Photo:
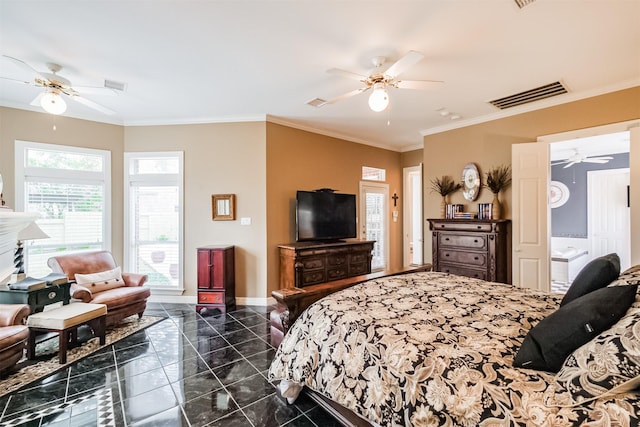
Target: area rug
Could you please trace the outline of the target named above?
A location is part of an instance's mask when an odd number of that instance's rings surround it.
[[[37,360],[22,359],[6,377],[0,377],[0,397],[17,390],[39,379],[49,375],[126,337],[150,326],[166,318],[157,316],[144,316],[140,319],[136,316],[131,316],[114,325],[107,328],[105,345],[99,345],[99,338],[95,337],[82,342],[82,337],[79,331],[79,341],[83,344],[67,351],[67,364],[60,364],[58,357],[58,337],[54,336],[46,341],[37,344],[36,349]]]

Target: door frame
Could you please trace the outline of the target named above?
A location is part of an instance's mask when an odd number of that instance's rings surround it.
[[[403,208],[403,265],[407,267],[414,264],[411,255],[410,247],[411,239],[410,233],[417,237],[417,241],[420,245],[421,255],[419,264],[424,264],[424,248],[422,212],[423,210],[422,202],[423,198],[422,190],[423,174],[423,166],[421,162],[419,165],[410,167],[403,168],[403,195],[404,199]],[[412,185],[412,177],[418,174],[418,185]],[[414,249],[416,246],[416,242],[414,242]]]
[[[367,188],[378,189],[377,193],[384,195],[383,199],[384,203],[383,212],[384,216],[383,220],[384,230],[383,252],[384,266],[381,268],[375,269],[375,271],[388,270],[390,263],[390,226],[389,203],[389,184],[380,182],[370,181],[360,181],[359,186],[359,197],[360,209],[359,218],[361,239],[366,240],[366,205],[365,194]]]

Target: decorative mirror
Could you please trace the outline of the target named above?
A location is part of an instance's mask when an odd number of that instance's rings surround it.
[[[214,221],[227,220],[235,220],[235,194],[221,194],[217,195],[212,195],[212,203],[213,219]]]
[[[468,201],[473,201],[477,199],[481,186],[481,181],[479,171],[474,163],[468,163],[464,168],[462,173],[463,193],[464,198]]]

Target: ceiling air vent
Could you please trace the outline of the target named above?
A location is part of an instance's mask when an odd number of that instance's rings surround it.
[[[534,2],[536,0],[514,0],[517,6],[522,9],[523,8],[528,5]]]
[[[488,102],[499,109],[505,109],[516,106],[541,100],[547,98],[567,93],[568,92],[561,82],[556,82],[516,94],[494,100]]]
[[[127,84],[125,83],[111,80],[107,80],[105,79],[104,83],[104,87],[107,88],[120,91],[125,91]]]
[[[319,98],[315,98],[311,100],[306,102],[306,104],[316,107],[321,107],[327,103],[327,101],[323,99]]]

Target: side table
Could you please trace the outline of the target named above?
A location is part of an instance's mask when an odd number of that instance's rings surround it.
[[[52,285],[36,290],[12,290],[5,286],[0,286],[0,303],[9,304],[25,304],[29,305],[32,314],[43,311],[45,306],[62,301],[63,305],[69,304],[70,300],[70,282],[59,285]]]

